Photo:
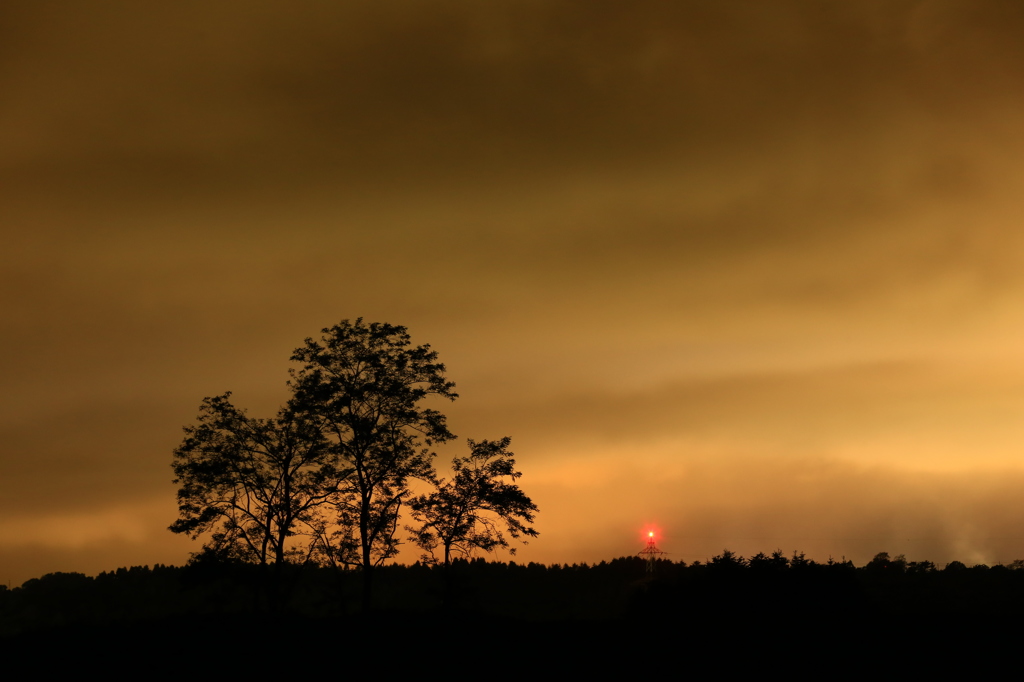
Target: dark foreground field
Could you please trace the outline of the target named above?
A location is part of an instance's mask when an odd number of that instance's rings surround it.
[[[52,667],[95,668],[137,676],[157,670],[206,675],[263,672],[372,676],[417,675],[511,679],[551,671],[559,674],[606,673],[733,676],[753,672],[845,677],[844,673],[939,673],[970,667],[975,673],[999,662],[1016,661],[1024,628],[1024,570],[953,565],[941,571],[930,565],[878,560],[864,567],[776,558],[759,564],[726,554],[702,565],[660,563],[652,576],[641,561],[627,558],[592,566],[526,566],[484,562],[460,563],[449,572],[423,566],[387,567],[376,576],[374,609],[366,615],[357,606],[361,575],[298,567],[283,579],[276,608],[263,573],[250,566],[133,567],[91,578],[76,574],[52,574],[1,594],[3,635],[0,641],[8,660],[29,660],[38,672]]]

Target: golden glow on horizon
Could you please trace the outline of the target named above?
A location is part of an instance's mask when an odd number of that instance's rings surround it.
[[[5,280],[0,345],[7,407],[0,414],[0,554],[16,578],[103,564],[115,544],[138,564],[187,559],[189,549],[164,529],[174,520],[170,454],[203,397],[229,390],[254,416],[269,417],[282,402],[291,350],[324,326],[356,316],[399,324],[439,352],[462,398],[442,408],[459,437],[512,437],[525,491],[539,504],[538,537],[515,556],[527,561],[596,561],[635,553],[634,540],[672,543],[673,560],[779,549],[865,561],[881,550],[936,562],[1021,559],[1014,528],[1024,522],[1024,205],[1024,130],[1021,126],[1024,12],[992,0],[933,3],[786,3],[757,14],[735,3],[647,2],[625,13],[613,3],[454,2],[441,13],[427,3],[357,9],[352,3],[270,0],[255,15],[239,0],[200,13],[187,3],[126,3],[115,11],[70,6],[59,14],[29,0],[9,0],[19,39],[0,56],[6,79],[0,117],[0,205],[8,234],[0,258]],[[441,449],[440,468],[463,444]]]

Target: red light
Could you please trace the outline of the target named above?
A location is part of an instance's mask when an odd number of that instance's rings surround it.
[[[651,521],[647,521],[637,529],[639,531],[636,537],[641,543],[648,544],[665,540],[662,527],[659,523]]]

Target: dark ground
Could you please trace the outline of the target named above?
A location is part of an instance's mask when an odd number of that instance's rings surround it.
[[[389,567],[379,573],[376,610],[365,616],[352,605],[359,573],[300,572],[289,590],[290,600],[275,614],[260,604],[259,574],[250,567],[122,569],[93,578],[72,574],[53,574],[3,594],[1,649],[9,661],[28,663],[37,675],[49,669],[94,669],[136,677],[156,672],[209,675],[266,673],[394,676],[439,673],[446,677],[531,678],[546,669],[560,676],[625,674],[837,676],[941,673],[970,668],[973,675],[1002,662],[1015,668],[1024,629],[1024,571],[1002,567],[946,568],[879,564],[860,567],[806,563],[755,567],[733,559],[688,566],[665,562],[652,577],[637,560],[625,559],[590,567],[515,566],[478,562],[458,565],[444,588],[443,572],[425,567]]]

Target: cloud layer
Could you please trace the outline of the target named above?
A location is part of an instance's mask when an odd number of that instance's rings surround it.
[[[1003,2],[709,3],[433,2],[303,2],[5,3],[0,13],[0,219],[6,230],[1,254],[0,550],[19,581],[45,571],[188,556],[164,528],[174,519],[169,457],[203,397],[229,390],[255,414],[269,414],[284,399],[289,351],[324,326],[357,316],[408,325],[415,341],[438,349],[463,397],[450,411],[453,431],[475,439],[512,435],[528,491],[534,479],[543,535],[522,554],[546,561],[597,560],[631,552],[642,523],[659,523],[679,558],[780,547],[865,560],[879,550],[935,560],[1010,560],[1024,554],[1013,549],[1024,372],[1022,352],[1021,133],[1024,10]]]

